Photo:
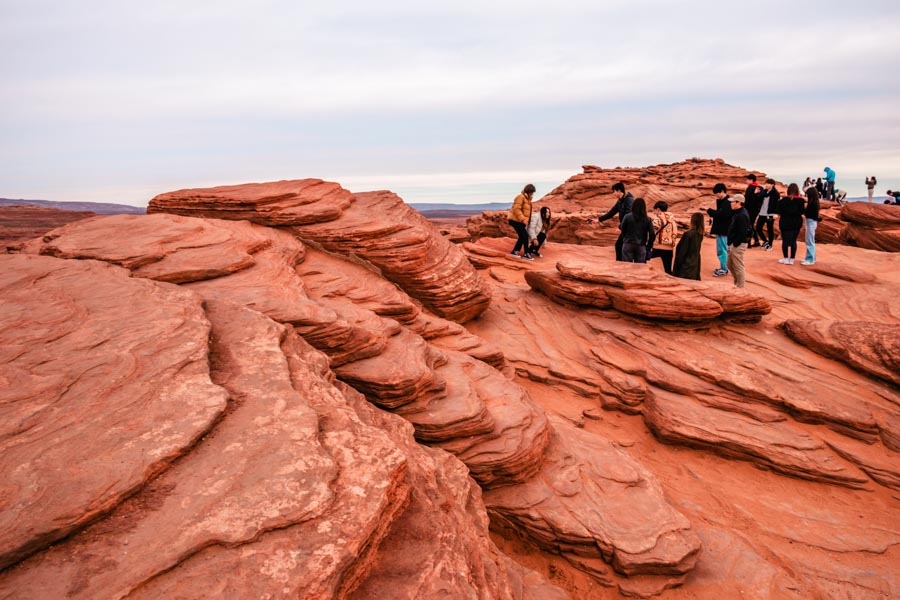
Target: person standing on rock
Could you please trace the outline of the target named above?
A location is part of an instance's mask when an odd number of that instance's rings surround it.
[[[820,205],[818,194],[815,189],[809,189],[806,195],[807,200],[804,212],[806,233],[805,235],[806,255],[805,259],[799,264],[803,265],[813,265],[816,261],[815,236],[818,223],[821,219],[819,215]]]
[[[712,273],[716,277],[728,274],[727,262],[728,248],[728,243],[727,236],[732,216],[731,204],[727,193],[727,189],[724,183],[717,183],[713,189],[713,193],[716,195],[717,201],[716,209],[706,208],[707,213],[712,219],[711,233],[716,236],[716,249],[720,267]]]
[[[705,219],[702,212],[696,212],[691,216],[690,227],[679,240],[675,252],[673,272],[674,276],[687,279],[701,280],[701,257],[700,253],[705,231]]]
[[[776,187],[775,181],[770,178],[765,183],[771,187],[765,191],[759,214],[756,220],[756,232],[758,236],[763,242],[763,246],[766,251],[771,251],[774,240],[774,214],[776,214],[780,195]]]
[[[764,198],[765,193],[764,188],[757,183],[757,177],[754,173],[749,173],[746,178],[748,184],[744,196],[744,206],[750,217],[752,233],[752,240],[748,247],[761,247],[759,234],[752,226],[756,222],[757,218],[760,213]]]
[[[652,248],[655,233],[652,221],[647,215],[645,202],[642,197],[634,200],[631,212],[625,216],[620,226],[623,241],[622,256],[622,262],[646,263],[649,252]]]
[[[530,243],[528,251],[531,256],[538,258],[542,257],[540,250],[547,238],[547,234],[552,227],[551,218],[552,216],[550,207],[544,205],[538,213],[534,213],[531,218],[528,228],[528,232]]]
[[[659,257],[663,264],[664,269],[667,274],[672,274],[672,267],[673,255],[677,233],[677,224],[672,213],[668,212],[668,204],[663,201],[657,201],[654,206],[654,215],[652,219],[652,223],[655,233],[652,258]]]
[[[778,212],[780,216],[779,221],[779,228],[781,233],[783,258],[777,261],[782,264],[793,265],[796,254],[798,234],[803,224],[804,207],[804,201],[797,184],[793,183],[788,186],[786,197],[779,202]]]
[[[732,217],[727,237],[729,246],[727,258],[727,267],[732,274],[736,287],[745,288],[745,266],[744,262],[745,252],[749,245],[752,229],[750,216],[745,206],[745,199],[743,195],[737,194],[730,198]]]
[[[533,260],[531,256],[528,252],[528,236],[527,227],[530,221],[532,214],[532,198],[536,189],[534,185],[529,183],[525,186],[520,194],[515,198],[511,209],[508,216],[508,221],[515,231],[518,238],[514,248],[511,253],[511,257],[519,257],[518,253],[520,249],[523,253],[522,258],[529,260]]]
[[[823,197],[826,199],[831,200],[834,198],[835,186],[836,174],[834,170],[829,167],[825,167],[823,170],[826,176],[825,181],[825,193]]]
[[[865,182],[867,187],[868,198],[868,202],[872,204],[873,200],[874,190],[877,184],[877,180],[875,176],[871,176],[866,178]]]
[[[625,217],[631,213],[634,200],[633,195],[629,192],[626,193],[624,183],[620,182],[612,185],[612,191],[620,196],[614,206],[605,214],[598,217],[598,223],[603,222],[618,214],[619,221],[620,233],[615,245],[616,261],[623,261],[623,236],[621,232],[621,225]]]

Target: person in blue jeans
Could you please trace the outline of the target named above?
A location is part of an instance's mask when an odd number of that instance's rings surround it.
[[[725,184],[721,183],[717,183],[713,188],[713,192],[717,199],[716,209],[709,208],[705,211],[712,219],[711,233],[716,236],[716,245],[717,257],[720,264],[720,268],[714,270],[713,275],[717,277],[729,274],[727,266],[728,248],[728,241],[727,236],[732,217],[732,209],[731,205]]]
[[[818,193],[815,188],[811,188],[806,192],[807,203],[804,211],[805,223],[805,230],[806,258],[799,264],[804,265],[813,265],[816,261],[815,236],[818,222],[820,221],[819,212],[820,206]]]

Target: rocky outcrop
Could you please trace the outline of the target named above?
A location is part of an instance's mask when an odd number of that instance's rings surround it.
[[[555,222],[548,238],[561,243],[611,246],[618,236],[618,219],[614,217],[598,224],[597,217],[606,213],[615,204],[617,197],[610,188],[620,181],[635,198],[645,198],[649,212],[656,201],[665,201],[680,220],[687,224],[691,213],[706,207],[714,207],[716,199],[711,190],[716,183],[724,183],[731,193],[742,193],[747,185],[746,176],[753,172],[764,182],[766,174],[730,165],[719,159],[714,160],[694,158],[682,162],[645,167],[607,168],[584,166],[583,172],[572,177],[535,202],[535,210],[542,206],[550,206]],[[470,239],[475,241],[483,237],[515,237],[514,232],[507,222],[507,213],[503,211],[489,211],[467,219],[467,228]],[[784,192],[784,186],[779,183],[779,188]]]
[[[841,238],[844,242],[854,246],[888,252],[900,252],[900,207],[892,205],[856,202],[845,204],[840,210],[840,219],[848,223],[841,233]]]
[[[258,224],[286,229],[302,240],[314,242],[329,251],[362,259],[440,316],[463,323],[484,311],[490,300],[490,290],[455,246],[441,236],[428,221],[394,194],[387,192],[352,194],[337,184],[313,179],[184,190],[162,194],[152,199],[148,206],[148,213],[163,213],[233,220],[247,220]]]
[[[0,206],[0,253],[6,252],[8,248],[42,235],[48,231],[62,226],[68,223],[94,216],[94,212],[82,211],[69,211],[29,205],[14,205],[10,206]]]
[[[900,325],[893,323],[882,323],[859,321],[836,321],[792,319],[782,323],[783,329],[792,339],[822,355],[845,363],[855,369],[894,384],[900,388]]]
[[[277,323],[260,313],[225,300],[207,299],[185,288],[131,276],[124,268],[91,260],[63,260],[43,256],[3,256],[2,296],[16,310],[4,311],[2,378],[16,386],[3,386],[4,446],[3,514],[13,518],[2,524],[5,565],[19,563],[0,573],[0,595],[21,598],[124,596],[140,597],[283,596],[342,598],[392,589],[395,597],[413,597],[424,590],[461,598],[528,598],[537,593],[560,593],[519,567],[512,568],[490,540],[480,493],[456,458],[414,443],[409,424],[375,409],[353,390],[335,383],[326,357],[306,344],[292,327]],[[438,523],[453,536],[433,536],[431,526]]]
[[[681,279],[651,270],[647,265],[624,263],[605,258],[590,261],[570,259],[558,262],[555,271],[530,271],[525,274],[525,280],[534,289],[559,302],[604,309],[614,309],[625,314],[651,319],[679,322],[703,322],[722,317],[747,322],[756,322],[771,311],[771,305],[765,298],[747,291],[720,285]]]
[[[688,523],[667,503],[648,473],[641,474],[642,485],[592,488],[567,504],[567,511],[547,510],[540,524],[525,517],[529,509],[512,500],[519,489],[538,489],[548,507],[555,503],[554,497],[571,491],[541,483],[555,478],[575,449],[555,458],[548,446],[555,433],[544,411],[519,387],[493,366],[503,362],[503,354],[456,324],[434,316],[363,263],[350,261],[327,251],[307,247],[287,231],[242,222],[201,219],[155,213],[144,217],[121,215],[98,220],[89,228],[62,228],[26,246],[29,252],[66,258],[97,259],[131,268],[133,275],[177,282],[209,303],[230,303],[251,308],[287,326],[329,357],[335,376],[354,393],[361,392],[370,403],[408,419],[418,440],[456,455],[466,466],[469,474],[486,490],[513,490],[503,503],[505,523],[515,523],[520,534],[544,543],[549,532],[571,529],[582,513],[603,513],[607,495],[625,499],[619,506],[655,504],[665,517],[646,520],[640,549],[598,519],[580,527],[591,540],[580,541],[577,555],[599,561],[620,561],[617,577],[652,576],[654,583],[643,586],[658,590],[679,582],[700,549]],[[610,455],[602,469],[588,462],[583,477],[593,476],[622,462],[622,469],[633,469],[624,453]],[[129,242],[117,243],[112,232],[129,230]],[[215,255],[216,272],[201,267]]]

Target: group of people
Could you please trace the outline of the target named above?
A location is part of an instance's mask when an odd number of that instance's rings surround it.
[[[543,206],[537,213],[533,212],[532,200],[536,189],[533,184],[527,184],[515,199],[508,216],[508,221],[517,234],[517,240],[510,256],[527,260],[542,257],[540,250],[547,238],[548,233],[552,226],[551,219],[552,214],[549,206]]]
[[[744,288],[746,280],[744,255],[747,248],[761,247],[770,252],[775,241],[775,217],[778,216],[783,257],[777,262],[787,265],[794,264],[800,230],[805,226],[806,257],[800,265],[811,265],[816,263],[815,235],[820,216],[820,194],[815,186],[808,186],[803,194],[796,183],[790,184],[784,197],[780,194],[773,179],[767,179],[762,186],[754,173],[749,173],[744,194],[729,195],[725,183],[717,183],[713,189],[717,207],[705,209],[712,222],[710,232],[716,239],[716,250],[719,266],[712,272],[715,277],[731,274],[737,287]],[[703,211],[692,214],[689,229],[679,236],[677,223],[664,200],[654,203],[652,216],[648,214],[645,200],[626,191],[624,183],[618,182],[611,187],[617,198],[615,205],[596,219],[601,222],[617,217],[619,221],[619,235],[615,243],[616,261],[645,263],[651,258],[659,258],[666,273],[681,278],[699,280],[701,271],[700,251],[706,231]],[[532,213],[532,203],[535,187],[529,183],[516,198],[509,213],[509,223],[517,233],[517,241],[510,255],[528,260],[541,256],[540,251],[552,226],[550,208],[544,205],[538,213]]]
[[[836,174],[834,170],[826,166],[823,170],[825,175],[824,180],[820,177],[815,179],[808,177],[805,180],[802,187],[802,193],[806,194],[809,188],[815,188],[820,198],[824,200],[829,200],[837,202],[841,204],[846,197],[847,191],[836,189],[835,185],[836,179]],[[873,175],[872,179],[873,181],[869,194],[869,201],[872,201],[872,190],[875,184]],[[869,179],[867,179],[865,184],[869,185]]]

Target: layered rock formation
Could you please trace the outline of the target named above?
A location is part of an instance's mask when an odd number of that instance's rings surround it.
[[[372,265],[386,277],[441,316],[460,322],[473,318],[485,310],[490,301],[489,290],[464,258],[449,241],[435,235],[432,227],[420,214],[391,192],[375,192],[352,194],[337,184],[314,179],[185,190],[159,195],[150,201],[147,211],[234,220],[246,220],[263,225],[285,228],[300,239],[313,242],[332,252],[359,257]]]
[[[130,276],[126,269],[101,262],[15,255],[2,257],[3,323],[3,394],[3,499],[1,595],[22,598],[277,596],[330,598],[363,597],[390,588],[392,598],[425,595],[508,598],[563,597],[562,593],[501,556],[489,538],[480,492],[461,463],[447,454],[415,444],[408,423],[373,408],[354,390],[335,382],[326,357],[306,344],[294,330],[244,306],[165,283]],[[453,536],[432,536],[434,524],[453,531]],[[98,245],[115,246],[99,229]]]
[[[0,206],[0,253],[7,252],[8,248],[42,235],[46,232],[71,222],[95,216],[93,212],[81,211],[68,211],[51,208],[27,205],[14,205],[10,206]]]
[[[352,194],[334,184],[307,180],[173,193],[157,197],[156,214],[92,219],[57,229],[0,261],[0,384],[0,404],[7,430],[0,440],[0,500],[6,569],[0,570],[0,597],[176,596],[430,597],[587,598],[662,594],[662,598],[889,597],[897,595],[900,410],[895,360],[897,255],[822,244],[815,267],[779,265],[773,253],[747,251],[748,288],[736,291],[727,280],[688,282],[667,277],[658,265],[616,265],[610,248],[549,243],[541,260],[510,259],[508,239],[487,239],[444,251],[433,227],[407,217],[400,200],[388,193]],[[713,243],[702,247],[704,265],[713,265]],[[159,214],[167,206],[204,217]]]
[[[164,214],[141,216],[119,215],[57,230],[25,247],[31,253],[65,259],[93,259],[127,267],[134,276],[179,283],[213,307],[221,304],[245,306],[285,325],[328,356],[335,375],[352,390],[362,392],[371,403],[407,418],[419,440],[459,456],[474,479],[493,494],[484,503],[496,520],[551,550],[609,564],[601,579],[605,584],[656,591],[680,582],[696,561],[700,545],[690,523],[666,502],[654,478],[623,452],[583,456],[561,438],[526,392],[493,367],[503,362],[503,353],[459,326],[423,311],[409,296],[377,275],[367,264],[345,260],[325,251],[305,247],[291,232],[239,222],[202,219]],[[561,468],[578,455],[582,485],[561,487]],[[539,522],[525,516],[537,509],[521,503],[523,493],[541,505]],[[655,516],[629,514],[628,506],[641,506]],[[641,521],[641,529],[629,532],[623,523]],[[116,232],[129,231],[127,241],[116,238]],[[625,481],[611,472],[631,473]],[[362,551],[347,560],[363,561]],[[615,507],[620,516],[613,520],[610,507]],[[235,364],[222,372],[241,371]],[[588,515],[608,515],[589,521]],[[151,588],[161,592],[179,588]],[[237,315],[226,320],[239,324]],[[296,571],[290,577],[308,577]]]
[[[615,204],[617,197],[610,188],[621,181],[635,197],[645,198],[649,211],[656,201],[662,200],[668,203],[670,211],[687,223],[692,212],[708,207],[715,207],[716,200],[712,190],[716,183],[724,183],[732,193],[744,193],[747,175],[754,172],[762,182],[766,176],[758,171],[750,171],[730,165],[719,159],[712,160],[696,158],[672,164],[664,164],[646,167],[604,169],[596,166],[583,166],[583,172],[574,176],[535,202],[535,211],[541,206],[549,206],[557,222],[550,235],[551,240],[564,243],[606,246],[612,245],[618,236],[618,219],[614,218],[598,224],[597,217],[605,213]],[[507,213],[502,211],[490,211],[467,219],[468,234],[473,241],[483,237],[515,237],[514,232],[507,222]]]

